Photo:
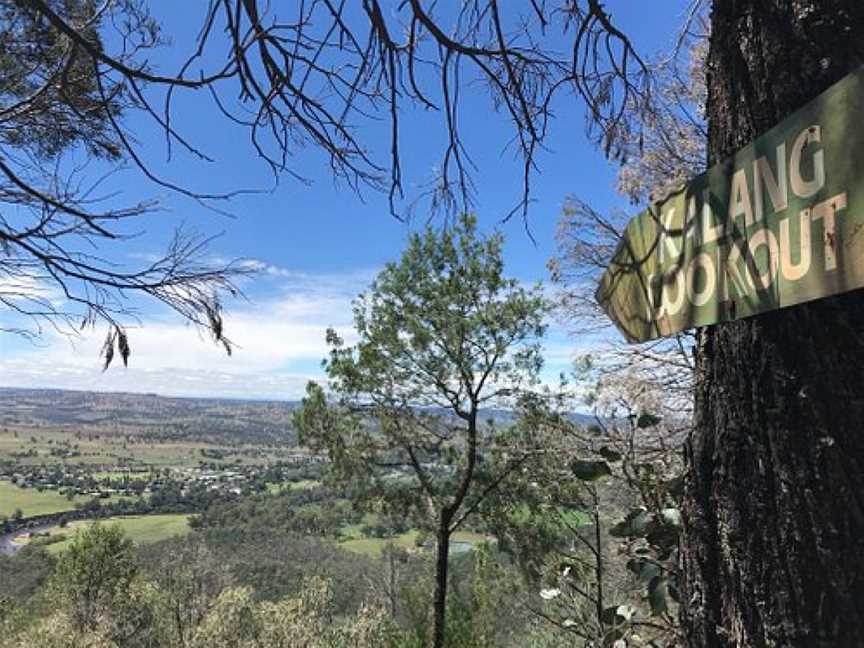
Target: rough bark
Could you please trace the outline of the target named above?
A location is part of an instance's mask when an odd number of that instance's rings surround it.
[[[696,425],[685,451],[688,468],[683,509],[685,530],[682,545],[682,622],[688,645],[697,648],[728,647],[864,646],[864,292],[856,292],[701,331],[697,351]],[[712,163],[721,160],[762,133],[864,61],[864,2],[857,0],[723,0],[714,2],[708,76],[709,153]]]

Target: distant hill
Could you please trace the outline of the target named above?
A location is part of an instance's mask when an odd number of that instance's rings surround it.
[[[226,443],[294,444],[296,439],[290,424],[291,413],[298,403],[294,402],[165,397],[149,394],[110,393],[48,389],[0,388],[0,424],[70,428],[89,433],[156,434],[161,438],[204,439]]]
[[[43,389],[0,388],[0,425],[51,427],[91,433],[155,437],[160,439],[197,440],[229,444],[246,443],[285,445],[296,445],[296,436],[291,427],[291,413],[300,404],[296,401],[267,401],[208,398],[167,397],[150,394],[115,393]],[[496,424],[505,425],[515,419],[511,411],[497,409],[481,412],[484,420],[493,419]],[[593,416],[573,412],[570,417],[576,422],[587,425],[594,422]]]
[[[514,414],[510,411],[497,409],[495,410],[483,410],[480,415],[484,420],[492,419],[495,424],[506,424],[514,421]],[[596,423],[596,418],[592,415],[574,412],[566,416],[573,422],[585,426],[591,425]]]

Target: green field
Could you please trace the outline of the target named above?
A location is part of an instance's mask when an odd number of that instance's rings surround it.
[[[55,464],[112,466],[117,465],[134,465],[158,468],[169,467],[195,467],[201,458],[200,449],[214,447],[208,443],[171,441],[127,444],[124,437],[105,434],[98,437],[76,439],[68,432],[48,428],[44,429],[29,429],[16,437],[9,434],[0,434],[0,459],[8,459],[16,452],[35,451],[38,455],[19,459],[22,464]],[[51,449],[73,440],[80,455],[68,459],[50,455]]]
[[[55,490],[45,490],[41,492],[34,488],[21,488],[7,481],[0,481],[0,516],[7,516],[11,517],[15,510],[20,508],[24,518],[40,515],[57,513],[74,510],[76,504],[85,503],[93,499],[90,495],[76,496],[70,501]],[[112,503],[124,500],[130,500],[135,498],[114,495],[99,500],[104,503]]]
[[[418,533],[415,529],[390,538],[380,538],[358,537],[347,539],[340,542],[339,546],[349,551],[373,557],[379,557],[387,545],[391,543],[397,547],[405,549],[413,549],[417,548],[416,542]],[[456,531],[451,538],[451,542],[458,543],[466,543],[474,545],[490,540],[487,536],[470,532],[462,532]]]
[[[35,456],[16,457],[22,465],[54,464],[97,466],[97,474],[118,478],[126,474],[121,470],[113,471],[113,467],[134,466],[152,469],[169,468],[195,468],[203,458],[201,451],[224,447],[220,441],[209,442],[192,440],[186,441],[148,439],[142,442],[128,443],[125,434],[136,435],[136,428],[120,431],[111,428],[97,429],[98,434],[77,436],[65,428],[26,426],[5,433],[0,427],[0,460],[13,459],[16,453],[35,452]],[[281,452],[296,452],[296,448],[283,447],[276,449],[268,449],[260,456],[240,456],[233,454],[220,461],[209,460],[220,465],[231,466],[238,457],[243,464],[262,464],[278,459]],[[63,447],[70,442],[80,454],[72,457],[59,457],[51,454],[51,450]],[[242,452],[246,450],[260,450],[260,446],[253,444],[231,445],[232,452]]]
[[[404,549],[418,549],[417,541],[419,532],[415,529],[387,538],[367,537],[363,532],[363,528],[367,525],[374,524],[378,519],[377,514],[367,512],[359,523],[342,526],[340,533],[341,537],[337,545],[349,551],[379,558],[383,550],[388,544]],[[457,531],[451,537],[451,543],[475,545],[495,540],[491,537],[467,531]],[[453,548],[450,553],[454,553]]]
[[[90,497],[76,497],[71,501],[57,492],[48,490],[40,492],[32,488],[23,489],[7,481],[0,481],[0,515],[11,516],[16,509],[20,509],[25,517],[69,511],[74,509],[77,502],[86,502]]]
[[[98,523],[103,525],[116,524],[120,526],[128,537],[138,544],[151,544],[172,537],[189,533],[188,520],[190,516],[181,514],[155,514],[157,515],[112,517],[99,520]],[[49,539],[46,548],[50,553],[59,553],[69,546],[76,531],[95,523],[91,520],[82,520],[69,523],[65,528],[53,527],[48,532]],[[41,537],[34,540],[38,542],[46,542]]]

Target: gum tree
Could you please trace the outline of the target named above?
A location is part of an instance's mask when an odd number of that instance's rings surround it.
[[[864,489],[864,442],[860,423],[864,414],[859,380],[864,353],[859,332],[864,324],[864,301],[860,290],[846,294],[699,331],[696,347],[695,428],[687,445],[684,514],[682,621],[690,646],[858,646],[864,621],[864,512],[860,500]],[[847,0],[747,0],[714,3],[707,65],[708,163],[721,161],[799,108],[864,61],[860,32],[864,21],[864,5]]]
[[[864,523],[861,506],[863,447],[860,432],[862,408],[857,376],[863,355],[859,331],[864,320],[861,290],[695,332],[693,368],[688,360],[682,375],[692,375],[693,429],[686,443],[680,574],[681,625],[689,647],[767,646],[861,646],[864,581],[861,540]],[[704,76],[707,165],[719,164],[864,62],[860,33],[864,18],[864,6],[844,0],[806,0],[791,2],[745,0],[712,3]],[[578,224],[594,221],[596,228],[572,229],[583,269],[596,260],[607,261],[610,255],[596,233],[616,235],[608,222],[587,210]],[[686,152],[686,132],[678,132],[668,141]],[[636,352],[648,356],[657,344],[640,346]]]

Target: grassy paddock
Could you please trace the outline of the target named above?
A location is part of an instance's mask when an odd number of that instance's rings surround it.
[[[134,443],[127,443],[126,433],[134,437],[141,431],[133,425],[128,429],[95,428],[77,437],[71,429],[53,426],[19,426],[5,427],[0,424],[0,460],[12,459],[14,454],[34,451],[36,456],[17,457],[22,465],[51,464],[110,466],[133,465],[157,469],[164,468],[188,468],[197,467],[200,461],[205,459],[200,450],[226,447],[220,440],[209,442],[196,440],[156,439],[139,440]],[[242,456],[242,464],[262,464],[279,459],[282,453],[297,452],[296,448],[282,447],[278,449],[264,448],[263,456]],[[64,444],[73,444],[80,455],[67,458],[51,455],[51,450],[67,446]],[[235,452],[251,449],[261,449],[257,444],[241,444],[230,448]],[[231,454],[226,460],[217,462],[227,467],[233,464],[235,457],[240,455]],[[112,477],[114,471],[103,473]],[[123,475],[118,471],[117,476]]]
[[[388,543],[404,549],[415,549],[418,531],[412,530],[390,538],[381,538],[357,537],[341,541],[339,546],[349,551],[375,557],[379,557]],[[492,539],[477,533],[456,531],[451,537],[451,542],[466,543],[475,545]]]
[[[151,544],[172,537],[186,534],[190,532],[188,521],[190,516],[181,514],[154,514],[156,515],[111,517],[99,520],[98,523],[104,525],[114,524],[119,525],[126,535],[137,544]],[[47,538],[38,537],[33,541],[45,543],[47,551],[54,554],[60,553],[69,546],[76,532],[95,523],[92,519],[71,522],[64,528],[57,526],[49,529]]]
[[[11,516],[16,509],[20,509],[25,517],[63,512],[73,510],[78,502],[85,502],[91,498],[78,496],[70,500],[56,491],[47,490],[40,492],[34,488],[21,488],[7,481],[0,481],[0,515]]]

